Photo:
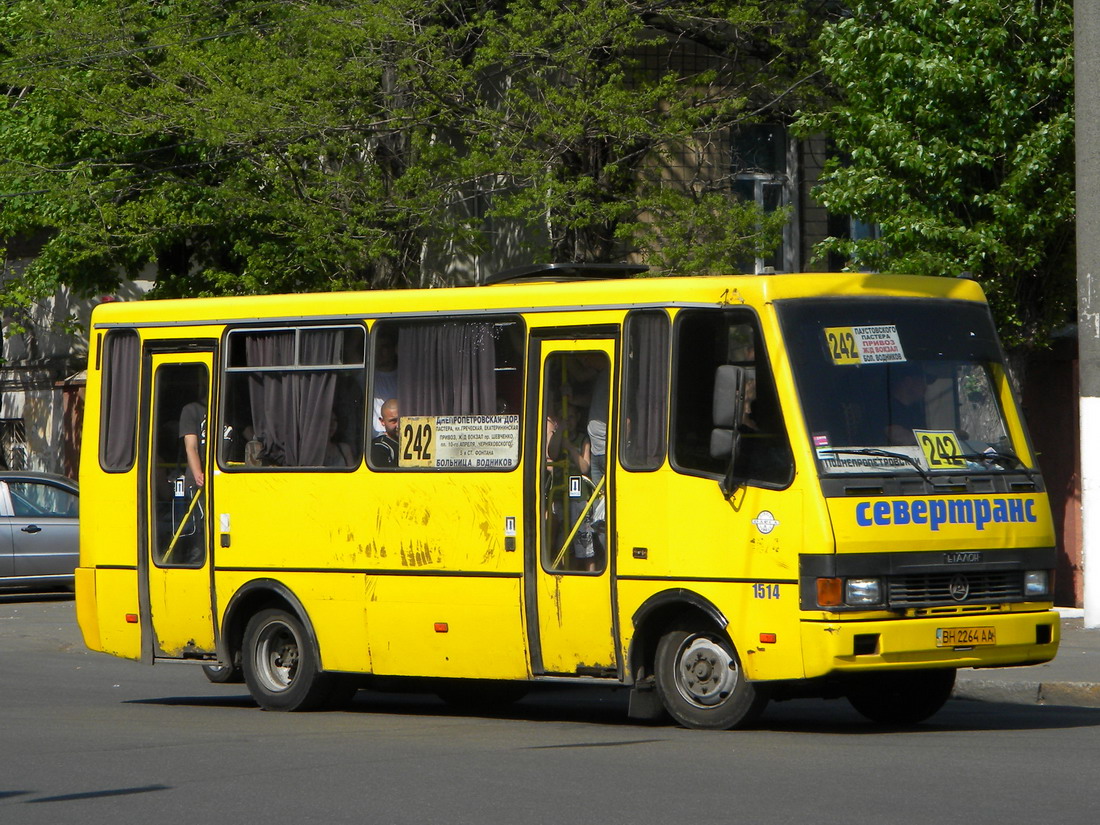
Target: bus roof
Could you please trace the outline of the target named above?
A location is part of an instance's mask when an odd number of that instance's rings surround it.
[[[772,301],[796,298],[879,296],[946,298],[984,302],[982,290],[974,280],[956,278],[849,273],[807,273],[793,274],[678,277],[613,277],[500,283],[492,286],[465,286],[418,290],[385,290],[110,302],[96,306],[92,318],[93,327],[177,325],[187,323],[209,324],[263,322],[280,319],[323,318],[356,320],[399,315],[404,317],[477,314],[482,312],[517,313],[581,310],[738,305],[761,306]]]

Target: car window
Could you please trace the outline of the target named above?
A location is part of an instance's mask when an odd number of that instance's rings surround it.
[[[8,483],[14,516],[21,517],[52,516],[57,517],[76,517],[78,512],[78,500],[76,494],[55,485],[30,481],[13,481]]]

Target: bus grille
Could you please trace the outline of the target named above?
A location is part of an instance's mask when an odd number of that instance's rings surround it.
[[[1023,601],[1023,574],[1018,571],[1000,572],[977,572],[909,575],[893,577],[888,580],[889,606],[893,608],[938,605],[957,605],[969,603]]]

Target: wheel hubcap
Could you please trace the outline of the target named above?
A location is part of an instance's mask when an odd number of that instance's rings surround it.
[[[699,707],[712,707],[726,700],[732,692],[738,679],[737,661],[721,644],[710,638],[696,636],[687,639],[681,649],[676,673],[678,690],[686,700]]]
[[[265,627],[260,634],[256,650],[256,670],[265,687],[273,692],[286,691],[293,682],[299,665],[299,647],[297,638],[285,625],[274,623]]]

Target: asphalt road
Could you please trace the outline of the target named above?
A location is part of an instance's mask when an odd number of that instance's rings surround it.
[[[254,707],[242,687],[209,685],[196,667],[144,666],[84,650],[73,620],[72,600],[0,596],[0,824],[77,823],[349,823],[512,825],[519,823],[876,823],[1004,823],[1040,819],[1065,823],[1091,821],[1100,791],[1100,710],[953,700],[928,725],[897,731],[868,724],[843,702],[801,701],[771,705],[758,729],[738,732],[701,732],[631,723],[626,717],[626,692],[601,689],[556,689],[536,692],[500,715],[461,714],[431,696],[396,696],[362,692],[348,711],[310,714],[265,713]]]

